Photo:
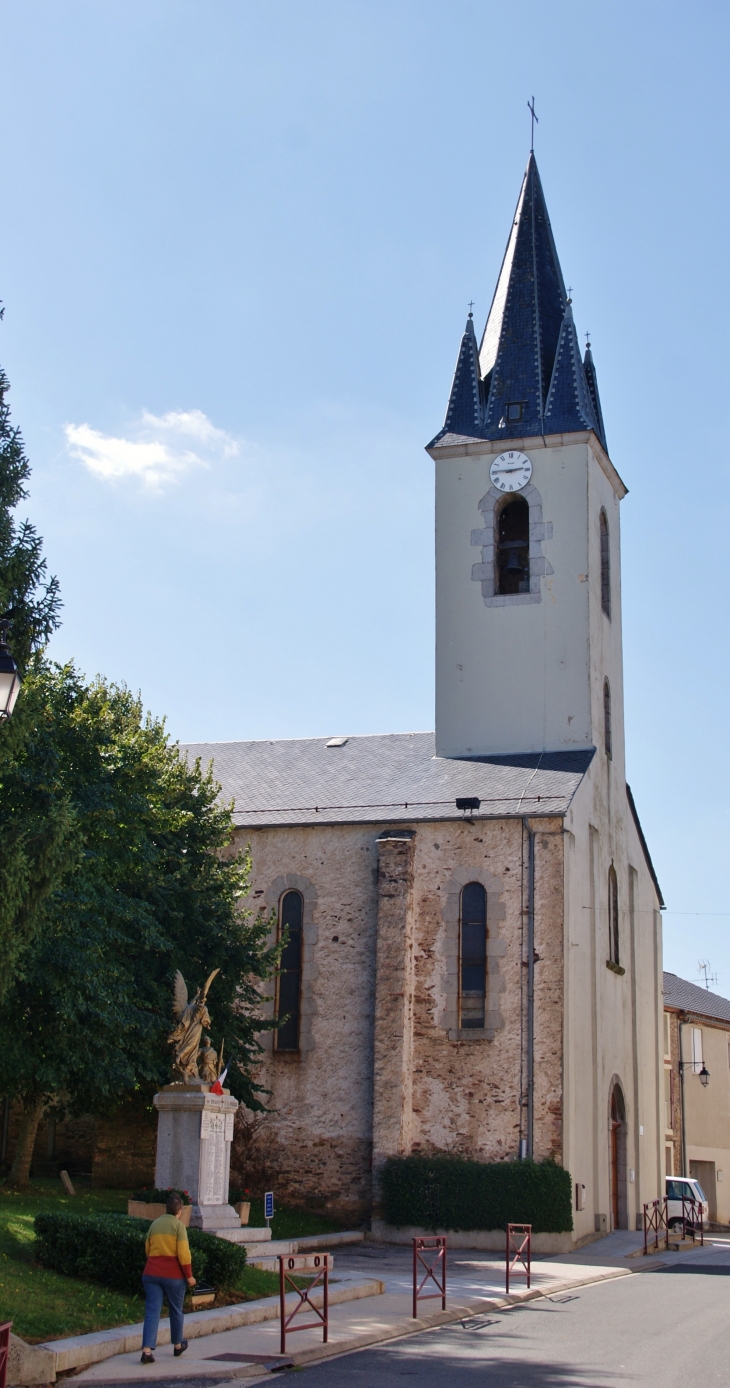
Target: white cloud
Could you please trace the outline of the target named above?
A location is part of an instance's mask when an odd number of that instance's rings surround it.
[[[212,462],[231,457],[238,453],[238,443],[227,432],[217,427],[199,410],[170,412],[159,417],[144,409],[139,421],[130,428],[126,437],[107,436],[85,424],[68,424],[64,426],[69,453],[81,460],[92,473],[109,481],[135,477],[148,490],[159,490],[193,468],[210,466]]]

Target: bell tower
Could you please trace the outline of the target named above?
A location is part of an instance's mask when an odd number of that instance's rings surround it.
[[[627,491],[609,457],[591,349],[581,356],[570,299],[566,292],[535,159],[531,152],[483,338],[478,344],[470,312],[460,347],[444,427],[427,448],[436,465],[436,747],[438,756],[468,757],[603,749],[623,777],[623,678],[622,674],[619,503]]]

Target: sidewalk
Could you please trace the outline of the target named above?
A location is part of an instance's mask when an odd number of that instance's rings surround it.
[[[504,1259],[487,1258],[482,1251],[454,1250],[447,1266],[447,1311],[441,1312],[439,1298],[420,1302],[418,1320],[412,1320],[412,1277],[411,1250],[398,1246],[370,1244],[339,1252],[334,1277],[359,1280],[379,1278],[385,1289],[380,1296],[330,1307],[329,1342],[324,1346],[320,1329],[288,1333],[286,1355],[296,1365],[349,1351],[543,1295],[556,1295],[580,1286],[631,1274],[633,1269],[611,1263],[566,1264],[562,1257],[533,1261],[530,1292],[521,1278],[515,1281],[509,1297],[504,1294]],[[154,1366],[141,1366],[138,1349],[93,1365],[77,1376],[78,1383],[101,1385],[105,1388],[149,1379],[162,1381],[174,1378],[192,1384],[202,1381],[213,1384],[240,1377],[252,1382],[262,1380],[262,1360],[280,1368],[280,1328],[278,1319],[240,1327],[201,1339],[191,1340],[186,1354],[176,1361],[169,1346],[159,1348]]]
[[[296,1365],[347,1352],[543,1296],[561,1296],[579,1288],[617,1278],[689,1263],[728,1260],[730,1243],[727,1236],[677,1252],[660,1247],[658,1254],[642,1257],[643,1235],[619,1230],[576,1251],[533,1260],[530,1291],[521,1278],[514,1281],[509,1297],[505,1297],[504,1260],[477,1250],[451,1250],[447,1261],[447,1312],[441,1312],[439,1299],[419,1303],[419,1319],[412,1320],[412,1253],[407,1247],[369,1242],[338,1250],[331,1286],[329,1342],[323,1345],[321,1328],[287,1334],[287,1360]],[[189,1348],[184,1356],[175,1360],[169,1342],[169,1324],[162,1322],[155,1365],[144,1367],[139,1363],[142,1325],[126,1328],[139,1341],[126,1352],[91,1364],[75,1377],[88,1387],[115,1388],[149,1379],[161,1388],[173,1379],[188,1388],[225,1383],[238,1377],[256,1383],[268,1377],[268,1368],[281,1367],[278,1298],[267,1298],[240,1309],[249,1322],[195,1338],[195,1317],[187,1317]],[[70,1341],[56,1341],[53,1348],[70,1350]],[[366,1299],[338,1301],[340,1297],[364,1295]]]

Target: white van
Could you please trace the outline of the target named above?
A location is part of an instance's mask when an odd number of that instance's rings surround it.
[[[709,1206],[701,1186],[696,1178],[689,1178],[677,1176],[666,1177],[667,1217],[667,1222],[670,1229],[675,1229],[681,1225],[683,1216],[682,1196],[687,1201],[694,1200],[701,1206],[703,1223],[706,1227],[709,1220]],[[685,1216],[688,1220],[692,1218],[693,1211],[692,1207],[685,1203]]]

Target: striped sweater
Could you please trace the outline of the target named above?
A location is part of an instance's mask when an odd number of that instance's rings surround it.
[[[169,1278],[188,1279],[192,1277],[191,1258],[186,1228],[177,1217],[171,1214],[165,1214],[151,1222],[146,1241],[145,1248],[147,1259],[143,1275]]]

